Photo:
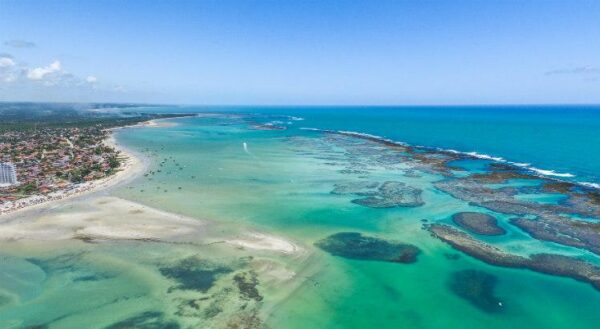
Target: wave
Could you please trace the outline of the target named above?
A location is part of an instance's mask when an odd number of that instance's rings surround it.
[[[341,134],[349,136],[354,136],[368,139],[381,142],[388,144],[392,144],[402,146],[407,146],[408,144],[390,139],[379,136],[366,133],[363,133],[351,131],[332,131],[330,132],[335,132]]]
[[[557,172],[553,170],[542,169],[534,167],[529,163],[522,163],[509,161],[504,158],[480,153],[473,151],[469,152],[465,152],[452,149],[435,148],[416,145],[416,147],[431,149],[438,151],[464,155],[479,159],[492,161],[500,163],[504,163],[522,168],[539,177],[546,178],[550,177],[571,178],[577,177],[574,174]],[[384,137],[371,134],[352,131],[339,131],[315,128],[303,127],[300,130],[316,131],[320,132],[342,134],[342,135],[359,137],[383,143],[405,146],[409,146],[409,144],[402,142],[392,140]],[[596,183],[573,181],[572,182],[589,188],[600,189],[600,184]]]
[[[495,157],[493,156],[472,151],[473,152],[464,152],[451,149],[447,149],[437,148],[436,149],[441,151],[448,152],[456,154],[468,155],[475,158],[486,160],[490,160],[498,162],[507,162],[506,160],[500,157]]]
[[[527,167],[526,169],[540,174],[546,176],[551,176],[567,178],[571,178],[575,177],[575,175],[570,173],[561,173],[551,170],[547,170],[541,169],[534,167]]]
[[[600,189],[600,184],[596,183],[586,182],[580,182],[581,185],[592,188],[599,189]]]
[[[523,167],[526,168],[531,166],[531,164],[529,163],[522,163],[512,162],[508,162],[511,164],[519,167]]]

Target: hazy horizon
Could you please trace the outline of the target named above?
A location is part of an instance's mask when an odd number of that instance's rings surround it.
[[[0,6],[0,101],[158,103],[162,104],[222,106],[257,105],[266,106],[371,105],[394,106],[433,105],[600,105],[600,43],[595,39],[600,33],[600,3],[592,1],[512,2],[461,1],[457,2],[346,2],[186,1],[147,3],[141,1],[55,2],[1,0]]]

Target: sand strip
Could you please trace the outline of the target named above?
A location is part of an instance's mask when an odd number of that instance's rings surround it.
[[[143,158],[132,151],[117,143],[113,135],[115,129],[111,129],[111,134],[104,140],[104,144],[114,148],[120,152],[120,157],[124,158],[116,173],[104,178],[75,185],[66,189],[49,193],[46,195],[35,195],[0,205],[0,219],[6,215],[43,206],[48,207],[53,205],[58,201],[66,200],[81,196],[119,185],[125,182],[128,182],[135,178],[146,170],[148,166],[148,160]]]

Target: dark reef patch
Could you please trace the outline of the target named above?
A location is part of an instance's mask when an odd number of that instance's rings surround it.
[[[421,198],[422,190],[412,187],[400,182],[387,181],[380,186],[375,194],[369,194],[366,197],[352,200],[353,203],[373,208],[413,207],[422,206],[424,203]]]
[[[463,171],[463,168],[452,166],[448,164],[460,158],[461,157],[457,154],[446,152],[420,149],[417,153],[413,148],[412,158],[418,162],[421,166],[418,168],[425,171],[434,172],[447,176],[451,176],[451,170],[459,171]]]
[[[397,302],[400,301],[402,297],[402,293],[396,288],[390,285],[386,284],[382,284],[381,287],[384,293],[392,300]]]
[[[233,287],[227,286],[214,292],[209,295],[191,299],[181,298],[175,299],[179,302],[175,315],[190,318],[200,318],[209,320],[223,313],[227,307],[227,303],[232,301],[228,298],[233,295]]]
[[[232,272],[232,269],[228,267],[211,263],[195,257],[190,257],[181,261],[177,264],[173,266],[163,267],[159,269],[161,274],[167,278],[175,280],[179,284],[169,289],[170,291],[176,289],[197,290],[195,291],[206,292],[211,288],[219,276]]]
[[[497,281],[496,277],[486,272],[477,270],[463,270],[452,273],[447,285],[451,291],[458,296],[468,301],[479,309],[489,313],[494,313],[502,310],[502,305],[499,299],[496,297],[494,292]]]
[[[564,213],[596,218],[600,219],[600,197],[597,191],[570,183],[541,178],[533,175],[524,173],[515,169],[511,171],[498,171],[482,174],[473,174],[469,176],[460,178],[451,178],[435,183],[436,188],[457,198],[491,210],[508,214],[523,215],[533,215],[538,216],[546,214],[557,214]],[[563,193],[567,198],[559,204],[543,204],[515,199],[516,194],[550,193]],[[541,180],[541,185],[535,186],[492,188],[487,184],[502,183],[509,179],[516,178],[525,179],[523,178]]]
[[[494,265],[510,267],[520,267],[523,260],[523,258],[519,256],[510,254],[488,244],[473,238],[466,233],[447,225],[437,224],[431,224],[422,226],[427,230],[432,233],[433,236],[447,243],[457,250],[461,251],[466,254]]]
[[[73,278],[73,282],[85,282],[98,281],[107,278],[107,277],[95,274],[90,274],[92,275],[86,275],[78,277],[74,279]]]
[[[497,219],[490,215],[482,213],[472,212],[461,212],[453,215],[452,218],[453,222],[462,228],[476,234],[493,236],[496,235],[502,235],[506,233],[504,229],[497,225]]]
[[[532,220],[521,218],[510,219],[510,222],[529,234],[534,238],[541,240],[549,241],[569,246],[586,249],[600,255],[600,222],[593,222],[578,220],[560,216],[545,216]]]
[[[148,311],[132,317],[126,319],[118,322],[106,327],[105,329],[134,329],[132,328],[141,329],[178,329],[181,327],[176,322],[169,320],[164,319],[164,314],[160,312],[152,311]]]
[[[573,209],[572,213],[579,214],[583,216],[595,217],[596,219],[600,220],[600,192],[596,191],[587,190],[567,194],[568,198],[563,202],[564,205]]]
[[[352,200],[353,203],[368,207],[375,208],[410,207],[416,207],[424,204],[421,197],[422,190],[409,186],[402,182],[386,181],[380,185],[378,182],[366,181],[360,181],[356,182],[348,182],[335,184],[331,194],[352,194],[363,197]]]
[[[365,175],[369,173],[370,172],[366,170],[350,169],[344,169],[337,171],[342,174],[355,175]]]
[[[479,183],[488,184],[495,184],[504,183],[509,180],[516,179],[539,179],[538,177],[519,172],[519,171],[512,170],[498,171],[494,170],[494,171],[483,173],[476,173],[471,175],[470,178],[475,181]]]
[[[376,189],[379,185],[379,182],[363,181],[358,181],[356,182],[347,182],[335,184],[334,189],[330,192],[333,194],[337,194],[341,195],[346,194],[359,194],[364,195],[370,193],[374,194],[377,192],[372,189]]]
[[[240,292],[241,299],[260,301],[264,298],[261,296],[257,288],[258,284],[257,274],[253,271],[237,273],[233,278]]]
[[[315,243],[317,247],[333,255],[346,258],[353,259],[402,263],[415,263],[420,252],[419,248],[413,245],[393,242],[373,237],[365,236],[357,232],[340,232],[332,235]]]
[[[558,193],[565,194],[573,191],[576,186],[575,184],[568,182],[564,182],[546,181],[542,186],[542,191],[543,191],[547,193]]]
[[[222,307],[216,302],[212,303],[211,303],[203,310],[203,314],[204,318],[208,319],[213,318],[222,313],[223,311]]]
[[[589,283],[598,290],[600,290],[600,268],[583,260],[560,255],[550,254],[536,254],[532,255],[528,258],[508,253],[488,244],[473,238],[469,235],[454,228],[446,225],[437,224],[423,225],[435,237],[449,244],[455,249],[459,250],[469,255],[492,265],[515,268],[523,268],[542,273],[558,276],[570,277],[576,280]]]
[[[464,178],[448,179],[434,183],[436,188],[473,205],[483,207],[492,211],[522,217],[511,221],[512,224],[517,226],[528,233],[534,238],[553,242],[574,247],[583,248],[600,255],[600,222],[578,220],[568,217],[568,214],[599,219],[598,215],[600,208],[594,204],[594,191],[579,187],[566,194],[568,198],[559,204],[544,204],[514,199],[514,189],[492,189],[474,180],[469,177]],[[548,193],[543,190],[545,185],[521,188],[529,193]],[[563,189],[563,184],[556,183],[553,188]]]

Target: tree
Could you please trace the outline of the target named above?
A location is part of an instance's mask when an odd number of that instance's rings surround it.
[[[120,166],[120,162],[117,157],[113,155],[108,158],[108,161],[110,168],[114,169]]]

